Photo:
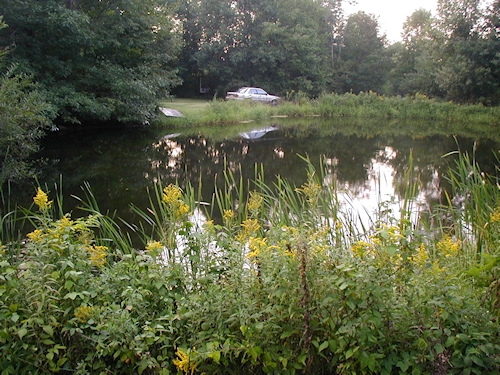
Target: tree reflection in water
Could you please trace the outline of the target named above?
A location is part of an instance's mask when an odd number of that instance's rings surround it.
[[[399,199],[409,194],[405,172],[412,156],[413,178],[420,188],[414,198],[420,204],[427,206],[441,200],[448,185],[443,177],[453,160],[442,156],[457,149],[457,141],[452,135],[406,136],[389,132],[372,136],[363,135],[355,125],[342,128],[316,123],[295,125],[287,123],[270,125],[220,128],[216,136],[212,129],[168,131],[156,128],[102,129],[93,131],[63,132],[49,136],[44,140],[42,152],[37,156],[40,168],[39,182],[53,187],[63,175],[63,191],[68,198],[72,195],[82,196],[81,186],[85,180],[89,183],[102,211],[115,212],[130,223],[136,219],[128,204],[132,203],[143,209],[149,205],[147,189],[160,179],[164,185],[177,182],[181,187],[189,180],[195,187],[202,179],[202,198],[210,203],[215,184],[223,182],[222,172],[227,168],[237,175],[241,172],[244,179],[253,179],[256,165],[263,166],[268,184],[272,183],[278,175],[298,186],[305,182],[307,177],[306,165],[298,155],[306,157],[319,167],[320,160],[326,160],[327,176],[325,184],[335,180],[342,191],[348,191],[353,210],[363,214],[377,209],[378,203],[393,196]],[[494,171],[495,157],[492,150],[499,150],[497,140],[458,137],[460,149],[471,151],[475,144],[475,156],[485,171]],[[21,205],[29,205],[33,192],[33,182],[29,181],[17,190],[15,198]],[[73,210],[77,201],[66,199],[67,211]],[[259,137],[242,137],[262,128]]]

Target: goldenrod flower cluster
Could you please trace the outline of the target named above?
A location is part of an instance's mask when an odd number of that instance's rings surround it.
[[[40,229],[37,229],[32,232],[28,233],[27,236],[30,240],[34,242],[39,243],[43,240],[45,236],[44,232]]]
[[[246,256],[250,259],[254,259],[258,257],[261,253],[267,249],[267,238],[251,237],[250,236],[248,245],[250,250],[250,252]]]
[[[181,189],[177,185],[169,184],[163,191],[162,200],[166,207],[168,211],[172,214],[174,218],[178,219],[183,218],[189,213],[189,206],[184,202]]]
[[[53,202],[54,201],[49,201],[48,198],[47,194],[39,187],[38,186],[36,195],[33,199],[34,202],[38,207],[41,212],[45,212],[49,210]]]
[[[322,191],[322,187],[318,184],[310,179],[305,183],[301,186],[302,187],[296,189],[297,191],[302,193],[307,197],[307,201],[312,205],[316,204],[320,195]]]
[[[492,223],[496,223],[500,222],[500,207],[496,207],[494,210],[494,212],[490,214],[490,220]]]
[[[158,241],[148,241],[147,246],[146,244],[145,250],[150,253],[157,253],[161,252],[164,248],[164,246]]]
[[[105,246],[101,246],[93,245],[87,247],[87,250],[89,254],[89,258],[94,265],[98,267],[102,267],[106,263],[106,259],[108,251],[108,248]]]
[[[449,235],[445,235],[437,244],[436,246],[438,250],[443,256],[448,257],[452,257],[457,255],[461,247],[461,241],[454,241]]]
[[[223,214],[223,218],[224,222],[228,227],[230,223],[231,223],[234,218],[235,214],[233,210],[227,209],[228,210],[224,210]]]
[[[81,305],[75,310],[74,315],[80,322],[85,323],[91,318],[94,312],[94,308],[91,306],[87,306]]]
[[[261,227],[257,219],[247,219],[241,224],[242,228],[242,229],[239,233],[236,238],[241,243],[245,242],[251,237],[255,237],[255,236],[261,228]]]
[[[424,243],[422,243],[417,249],[415,254],[414,255],[414,256],[409,257],[409,260],[414,264],[420,267],[423,267],[429,260],[429,256],[428,252]]]
[[[249,211],[251,216],[257,216],[259,213],[263,203],[264,199],[261,194],[260,194],[256,192],[252,192],[251,191],[249,200],[247,206],[248,211]]]
[[[351,250],[355,257],[364,257],[368,255],[374,255],[374,245],[365,241],[361,240],[360,240],[355,243],[351,245]]]
[[[173,364],[181,371],[182,371],[186,374],[194,374],[197,367],[197,363],[193,360],[196,356],[196,350],[190,350],[187,352],[180,348],[178,348],[176,352],[178,359],[173,360]]]

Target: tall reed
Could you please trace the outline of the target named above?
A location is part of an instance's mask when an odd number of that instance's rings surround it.
[[[449,157],[455,157],[455,165],[450,167],[447,178],[451,186],[451,195],[446,193],[446,205],[445,209],[452,218],[451,226],[442,229],[455,235],[463,242],[474,248],[475,255],[479,259],[482,253],[498,252],[495,233],[497,217],[496,215],[499,211],[500,197],[499,175],[491,175],[484,172],[475,157],[474,149],[472,155],[459,149],[459,150],[444,156]]]

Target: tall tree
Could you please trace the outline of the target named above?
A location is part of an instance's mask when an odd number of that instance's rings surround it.
[[[387,55],[385,51],[385,37],[379,35],[379,28],[378,21],[373,16],[361,11],[350,16],[347,21],[343,35],[343,42],[344,46],[341,54],[339,57],[339,63],[336,73],[341,92],[351,92],[358,93],[361,91],[371,91],[381,92],[383,87],[384,81],[390,67],[390,63]]]
[[[326,66],[330,55],[329,38],[330,30],[326,21],[330,12],[321,2],[313,0],[210,0],[199,2],[183,0],[179,9],[179,17],[183,22],[184,39],[186,48],[181,63],[185,77],[196,85],[200,78],[216,91],[221,94],[228,89],[233,89],[243,85],[260,85],[273,92],[282,93],[292,90],[302,90],[313,94],[321,92],[325,87]]]
[[[435,78],[437,70],[439,66],[434,58],[434,53],[436,48],[435,31],[433,27],[433,19],[430,11],[420,8],[408,17],[403,25],[402,40],[401,44],[397,46],[397,50],[393,56],[394,66],[389,75],[387,85],[389,93],[399,95],[416,94],[417,92],[424,93],[430,96],[438,96],[440,92]]]
[[[441,34],[438,36],[439,48],[436,58],[441,63],[436,75],[436,80],[440,87],[445,93],[445,98],[453,101],[462,103],[487,102],[491,92],[498,83],[493,79],[491,69],[491,60],[484,55],[488,44],[481,34],[479,27],[480,18],[483,14],[480,8],[480,0],[438,0],[438,11],[437,26]]]
[[[166,3],[156,0],[105,1],[55,0],[5,0],[0,3],[0,12],[11,27],[0,35],[0,43],[13,45],[11,60],[19,64],[20,69],[31,73],[34,79],[46,92],[49,99],[57,108],[58,122],[67,124],[72,122],[83,123],[99,121],[136,122],[145,122],[154,117],[157,99],[178,82],[173,64],[180,43],[176,42],[174,21]]]

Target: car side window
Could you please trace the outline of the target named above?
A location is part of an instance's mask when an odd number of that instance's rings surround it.
[[[250,94],[257,94],[257,90],[253,89],[251,91],[250,89]]]
[[[257,92],[257,94],[262,95],[266,95],[267,93],[263,90],[256,90]]]

